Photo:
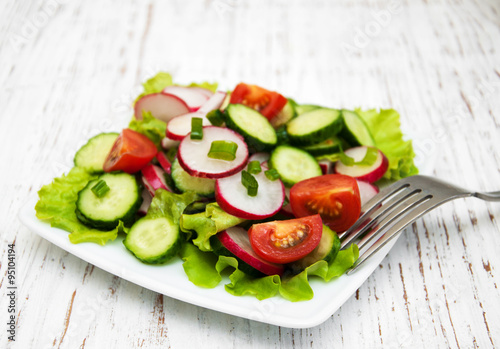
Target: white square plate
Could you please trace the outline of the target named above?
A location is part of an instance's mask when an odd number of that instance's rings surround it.
[[[327,283],[316,277],[310,278],[310,284],[314,291],[314,298],[308,301],[292,303],[278,296],[261,301],[251,296],[236,297],[226,292],[223,285],[229,283],[229,279],[225,278],[216,288],[208,289],[197,287],[189,281],[182,267],[182,260],[176,259],[165,265],[155,266],[143,264],[127,251],[122,242],[123,238],[119,237],[114,241],[102,246],[92,243],[73,244],[69,241],[67,232],[60,229],[50,227],[50,225],[37,219],[34,208],[38,198],[33,195],[20,211],[19,216],[23,224],[31,230],[52,243],[72,254],[106,271],[143,287],[176,299],[202,307],[237,316],[274,325],[292,328],[306,328],[315,326],[327,320],[362,284],[371,274],[390,250],[396,239],[371,258],[356,272],[349,276],[344,275]]]

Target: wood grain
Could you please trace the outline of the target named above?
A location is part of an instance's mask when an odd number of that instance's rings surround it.
[[[91,135],[124,127],[131,116],[130,103],[140,91],[140,82],[160,70],[170,71],[178,82],[220,81],[224,89],[244,80],[281,91],[300,102],[319,103],[335,107],[394,108],[401,112],[402,127],[414,141],[418,164],[428,168],[433,175],[475,190],[498,190],[500,186],[500,52],[500,3],[494,0],[390,1],[248,1],[244,0],[182,1],[70,1],[62,0],[3,1],[0,16],[0,158],[1,170],[0,231],[1,236],[0,309],[2,323],[7,323],[7,244],[15,241],[17,262],[17,341],[9,343],[5,329],[0,329],[0,348],[154,348],[158,347],[251,348],[491,348],[499,346],[500,328],[498,277],[500,234],[500,205],[472,199],[448,203],[411,226],[366,283],[325,323],[310,329],[282,328],[230,316],[177,301],[131,284],[88,264],[39,238],[20,224],[16,215],[29,194],[71,167],[73,154]]]

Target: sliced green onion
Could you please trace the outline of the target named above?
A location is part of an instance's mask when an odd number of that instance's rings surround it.
[[[273,181],[280,178],[280,176],[276,169],[271,169],[267,170],[264,172],[266,176],[269,180]]]
[[[261,172],[262,170],[260,164],[260,162],[256,160],[249,162],[247,167],[247,171],[251,174],[257,174]]]
[[[355,162],[354,158],[350,157],[344,153],[339,154],[340,158],[339,159],[344,165],[349,166],[359,165],[362,166],[369,166],[373,165],[376,161],[378,156],[378,149],[373,147],[367,147],[367,151],[364,157],[361,161]]]
[[[99,198],[103,197],[110,189],[106,182],[103,180],[99,180],[91,189],[91,191]]]
[[[208,157],[215,159],[225,160],[230,161],[234,160],[236,157],[236,153],[238,146],[235,142],[231,141],[221,140],[217,140],[212,142],[208,155]]]
[[[254,176],[248,172],[244,170],[241,173],[241,182],[245,187],[247,190],[247,194],[250,196],[256,196],[258,191],[258,183]]]
[[[217,126],[221,126],[224,122],[224,116],[223,112],[218,109],[217,109],[210,111],[206,116],[212,125]]]
[[[203,137],[203,119],[198,117],[193,117],[191,120],[191,129],[190,138],[194,140],[201,140]]]

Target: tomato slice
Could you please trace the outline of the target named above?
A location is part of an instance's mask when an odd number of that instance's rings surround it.
[[[356,180],[349,176],[338,174],[331,174],[310,178],[299,182],[292,187],[290,191],[290,204],[293,212],[296,217],[301,217],[319,213],[325,225],[337,232],[342,232],[348,229],[359,218],[361,210],[360,192]]]
[[[252,247],[256,254],[269,262],[283,264],[292,262],[301,259],[312,251],[318,245],[322,235],[323,227],[320,215],[312,215],[312,216],[295,219],[262,223],[253,225],[248,232]]]
[[[265,89],[255,85],[251,85],[243,83],[239,83],[231,94],[230,103],[235,104],[243,104],[258,111],[269,120],[270,120],[280,112],[287,102],[287,99],[279,93]]]
[[[147,137],[137,132],[130,129],[124,129],[114,143],[111,150],[106,159],[103,167],[105,172],[110,172],[120,170],[132,174],[139,171],[153,159],[157,152],[157,149],[154,143]]]

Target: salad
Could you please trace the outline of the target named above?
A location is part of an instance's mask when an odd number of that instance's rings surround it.
[[[393,110],[339,110],[315,105],[299,104],[279,93],[241,82],[230,92],[218,91],[216,84],[203,83],[184,86],[174,84],[169,73],[159,73],[143,84],[145,90],[134,102],[134,115],[128,127],[118,133],[102,133],[91,138],[75,155],[73,169],[40,189],[36,212],[38,218],[68,232],[71,243],[93,242],[103,245],[123,234],[124,251],[147,264],[163,264],[180,257],[188,280],[201,287],[214,288],[228,272],[230,283],[225,285],[226,291],[237,296],[250,295],[263,299],[279,295],[291,301],[304,301],[313,298],[313,291],[308,281],[313,276],[329,281],[340,276],[356,262],[359,252],[355,243],[341,251],[337,232],[345,231],[359,218],[362,203],[374,195],[383,181],[393,181],[417,173],[411,141],[403,141],[397,112]]]

